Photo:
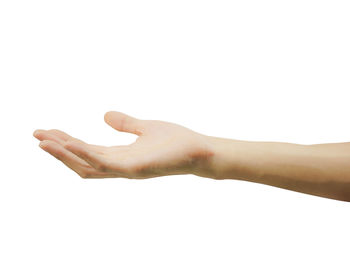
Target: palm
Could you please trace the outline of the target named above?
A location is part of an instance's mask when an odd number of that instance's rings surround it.
[[[107,147],[88,144],[69,135],[59,130],[48,130],[50,131],[39,130],[34,133],[35,137],[42,141],[40,146],[45,150],[57,158],[84,178],[122,177],[131,178],[146,178],[165,175],[180,174],[188,173],[194,168],[195,164],[203,158],[207,157],[208,151],[204,136],[181,126],[171,123],[159,121],[139,120],[118,112],[110,112],[105,115],[105,121],[114,128],[120,131],[133,133],[139,136],[135,142],[129,145]]]

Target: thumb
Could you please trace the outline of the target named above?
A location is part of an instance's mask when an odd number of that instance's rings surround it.
[[[106,123],[118,131],[132,133],[140,136],[144,132],[144,128],[142,122],[142,120],[135,118],[123,113],[114,111],[110,111],[105,114],[104,119]]]

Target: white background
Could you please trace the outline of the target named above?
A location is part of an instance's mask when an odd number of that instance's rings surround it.
[[[178,123],[204,134],[243,140],[281,141],[307,144],[350,141],[348,96],[350,92],[350,9],[348,1],[192,1],[31,1],[1,0],[0,5],[0,93],[1,142],[0,233],[0,279],[304,279],[349,279],[350,242],[349,203],[311,196],[264,185],[232,180],[217,181],[188,175],[139,180],[118,179],[84,180],[39,148],[37,140],[31,136],[34,129],[61,129],[88,142],[107,145],[132,143],[136,136],[115,131],[102,122],[105,111],[117,110],[142,119],[158,119]]]

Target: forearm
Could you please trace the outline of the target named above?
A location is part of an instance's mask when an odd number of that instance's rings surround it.
[[[206,167],[200,176],[209,177],[217,179],[233,179],[242,180],[265,184],[305,193],[341,200],[350,201],[350,143],[323,144],[311,145],[302,145],[289,143],[267,142],[259,142],[243,141],[214,137],[210,137],[208,139],[213,152]]]

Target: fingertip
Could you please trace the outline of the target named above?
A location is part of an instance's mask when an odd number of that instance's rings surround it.
[[[119,112],[113,111],[109,111],[104,114],[104,118],[105,122],[107,122],[108,124],[108,122],[111,118],[113,115],[114,114]]]
[[[40,129],[38,129],[33,132],[33,136],[36,138],[38,138],[38,136],[45,130]]]
[[[110,114],[114,112],[115,111],[107,111],[104,115],[105,118]]]
[[[43,141],[39,142],[39,147],[42,148],[44,147],[44,144],[41,142]]]
[[[49,146],[50,142],[49,140],[44,140],[39,143],[39,147],[43,149],[47,148]]]

